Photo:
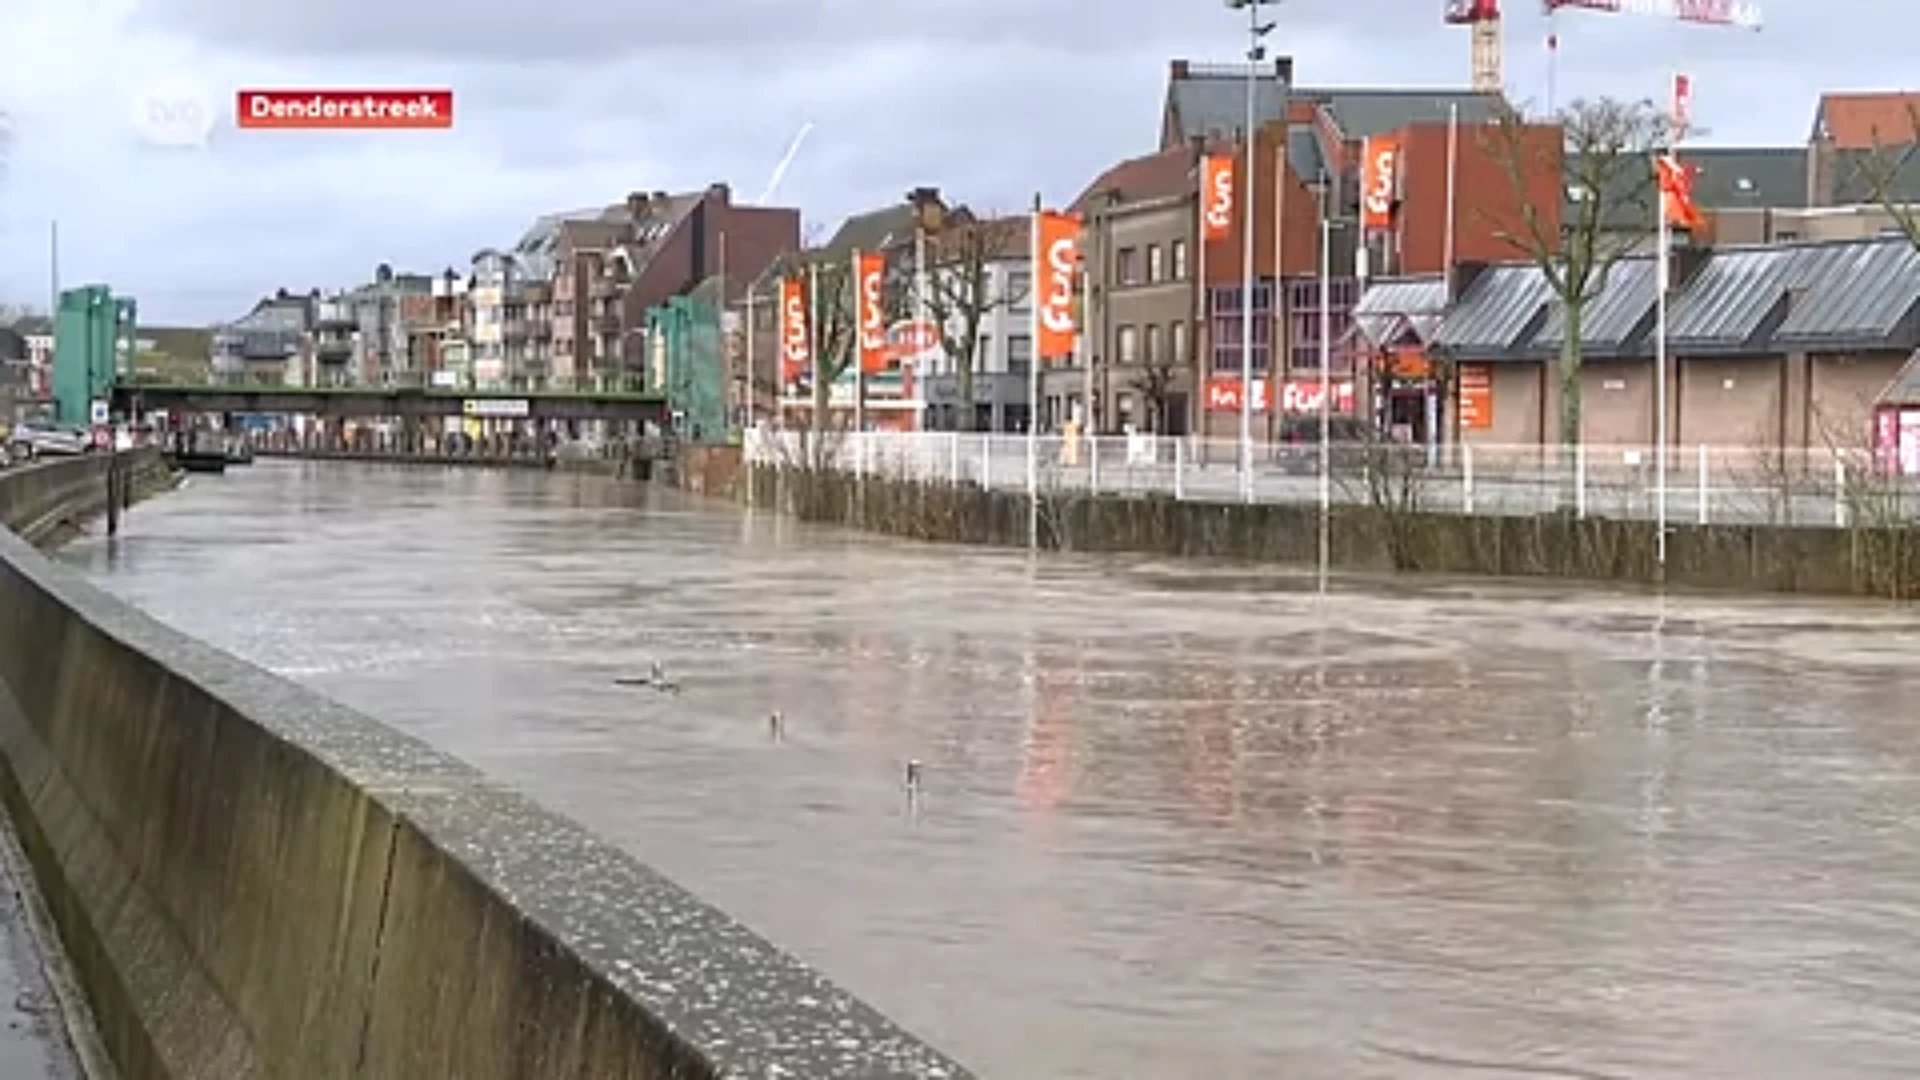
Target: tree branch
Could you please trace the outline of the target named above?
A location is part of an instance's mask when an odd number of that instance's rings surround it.
[[[1906,103],[1907,129],[1902,139],[1896,141],[1885,138],[1877,126],[1873,132],[1873,150],[1854,162],[1854,168],[1867,187],[1873,200],[1884,210],[1916,249],[1920,249],[1920,217],[1912,192],[1908,191],[1909,180],[1920,175],[1920,101],[1910,97]],[[1920,181],[1910,185],[1920,189]]]

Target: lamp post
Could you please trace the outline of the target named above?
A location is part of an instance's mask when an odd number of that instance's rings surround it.
[[[1254,367],[1253,363],[1254,301],[1256,282],[1254,214],[1255,210],[1256,140],[1258,117],[1257,103],[1260,66],[1265,57],[1264,37],[1274,29],[1274,23],[1260,23],[1260,8],[1275,5],[1281,0],[1225,0],[1228,9],[1247,11],[1249,40],[1244,129],[1244,166],[1237,201],[1242,210],[1243,256],[1243,292],[1241,300],[1241,362],[1239,446],[1241,493],[1244,502],[1254,501],[1252,432]]]
[[[913,327],[908,337],[913,349],[913,361],[919,368],[915,373],[915,384],[921,397],[921,428],[925,430],[931,403],[928,397],[929,375],[925,334],[931,316],[928,241],[944,228],[947,209],[938,187],[919,187],[907,192],[906,200],[913,210],[914,231],[913,302]],[[958,404],[966,419],[956,416],[956,430],[963,426],[970,430],[974,402],[967,400]],[[939,347],[941,337],[935,334],[932,339],[935,347]]]

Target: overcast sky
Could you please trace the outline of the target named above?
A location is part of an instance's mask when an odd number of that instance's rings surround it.
[[[43,302],[48,292],[48,221],[60,221],[63,281],[106,281],[138,298],[148,324],[228,319],[273,288],[342,287],[364,280],[379,261],[422,271],[462,265],[478,246],[510,242],[536,213],[614,201],[630,190],[684,189],[727,180],[741,199],[757,198],[802,122],[816,125],[775,197],[824,226],[926,183],[979,206],[1019,208],[1039,189],[1051,202],[1070,198],[1108,162],[1154,149],[1168,58],[1237,61],[1245,48],[1243,20],[1211,0],[0,0],[0,107],[13,116],[8,168],[0,183],[0,302]],[[1614,15],[1562,15],[1559,98],[1595,93],[1659,98],[1674,67],[1694,75],[1696,117],[1720,144],[1803,141],[1822,89],[1899,89],[1920,14],[1883,0],[1768,0],[1768,29],[1757,34]],[[1303,84],[1460,86],[1468,76],[1467,33],[1441,24],[1442,0],[1289,0],[1272,15]],[[449,132],[332,133],[240,132],[231,129],[232,91],[243,86],[392,86],[454,88],[457,126]],[[143,88],[183,82],[217,94],[222,122],[206,149],[156,148],[135,133],[133,107]],[[1522,103],[1546,99],[1545,24],[1534,0],[1508,0],[1508,89]]]

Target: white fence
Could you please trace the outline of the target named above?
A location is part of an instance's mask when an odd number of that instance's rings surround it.
[[[1317,503],[1322,496],[1322,450],[1318,444],[1256,445],[1251,470],[1242,470],[1236,441],[1133,436],[1079,437],[941,433],[844,433],[811,445],[800,432],[750,432],[746,447],[751,462],[782,467],[812,462],[862,475],[1046,493],[1153,494],[1204,502]],[[1655,519],[1661,497],[1661,475],[1653,447],[1616,445],[1546,446],[1451,445],[1437,448],[1380,444],[1334,444],[1326,447],[1326,498],[1337,504],[1384,504],[1431,511],[1523,516],[1557,512],[1596,517]],[[1713,447],[1670,447],[1665,468],[1666,517],[1673,523],[1750,523],[1839,526],[1906,521],[1920,516],[1920,482],[1883,474],[1867,450]]]

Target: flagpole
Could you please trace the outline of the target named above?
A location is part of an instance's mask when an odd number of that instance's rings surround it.
[[[1458,178],[1458,104],[1449,106],[1447,141],[1446,209],[1444,217],[1442,273],[1443,277],[1443,302],[1450,304],[1455,255]],[[1437,467],[1441,432],[1446,413],[1429,361],[1428,383],[1429,387],[1426,404],[1428,464]]]
[[[1210,196],[1207,173],[1211,155],[1203,138],[1196,179],[1195,247],[1198,318],[1194,327],[1193,362],[1198,370],[1196,382],[1199,399],[1199,415],[1191,430],[1196,429],[1200,432],[1199,446],[1204,450],[1212,441],[1211,405],[1205,385],[1215,374],[1213,329],[1207,285],[1208,228],[1206,223],[1207,205]]]
[[[1331,469],[1330,441],[1331,427],[1331,306],[1330,302],[1331,268],[1331,221],[1324,201],[1321,206],[1319,287],[1320,446],[1319,479],[1320,520],[1319,525],[1319,563],[1323,581],[1330,562]]]
[[[1667,559],[1668,535],[1668,340],[1668,295],[1671,285],[1671,227],[1666,196],[1663,191],[1658,201],[1656,217],[1656,324],[1655,328],[1656,428],[1656,558],[1663,575]],[[1671,80],[1670,135],[1664,154],[1669,165],[1677,164],[1674,149],[1683,136],[1683,78],[1676,73]]]
[[[1027,479],[1029,498],[1029,541],[1031,550],[1038,551],[1039,525],[1039,472],[1038,468],[1040,408],[1040,386],[1039,369],[1043,358],[1041,308],[1040,300],[1036,296],[1030,304],[1030,336],[1033,343],[1028,375],[1027,460]],[[1040,249],[1041,233],[1041,197],[1037,192],[1033,198],[1030,222],[1030,276],[1036,282],[1040,281],[1043,268],[1043,254]]]
[[[1243,239],[1243,294],[1241,298],[1241,400],[1239,436],[1242,497],[1247,504],[1254,501],[1252,434],[1253,391],[1253,304],[1256,281],[1255,229],[1256,121],[1256,99],[1257,73],[1250,73],[1247,87],[1245,141],[1245,182],[1236,185],[1236,205],[1241,210]],[[1257,11],[1257,5],[1249,5],[1249,11]]]
[[[823,429],[829,425],[831,413],[831,387],[824,384],[824,365],[820,350],[821,339],[818,314],[819,303],[818,266],[816,262],[809,262],[807,269],[807,322],[806,331],[811,369],[811,383],[815,400],[824,392],[828,403],[827,416],[820,418]],[[815,444],[823,447],[826,430],[814,431]]]
[[[861,438],[865,428],[866,388],[864,365],[864,316],[865,294],[860,251],[856,248],[850,254],[849,272],[852,306],[850,322],[852,326],[851,343],[852,362],[855,370],[854,391],[854,430],[857,438]]]

